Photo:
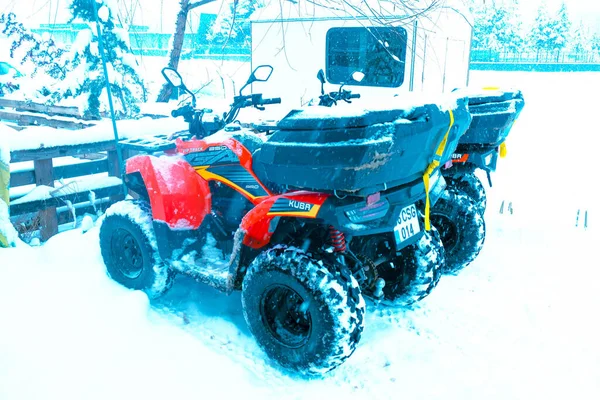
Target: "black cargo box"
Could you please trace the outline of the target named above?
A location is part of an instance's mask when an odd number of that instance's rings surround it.
[[[503,92],[497,91],[492,91],[487,94],[482,94],[469,97],[469,110],[472,116],[472,121],[470,127],[460,140],[460,145],[478,145],[486,147],[497,146],[501,144],[507,137],[514,122],[518,117],[524,106],[524,99],[520,90]]]
[[[270,182],[291,187],[327,191],[351,192],[357,195],[364,195],[408,183],[421,178],[429,164],[433,161],[436,150],[450,127],[450,112],[436,104],[422,104],[417,106],[384,110],[368,110],[344,109],[340,106],[331,108],[315,106],[293,111],[278,123],[277,129],[253,156],[253,166],[258,175]],[[465,131],[471,121],[466,98],[458,98],[449,108],[453,111],[454,121],[442,160],[448,159],[457,146],[459,138]]]

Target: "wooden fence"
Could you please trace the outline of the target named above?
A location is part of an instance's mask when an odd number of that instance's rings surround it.
[[[10,177],[10,211],[11,219],[20,233],[25,233],[39,230],[43,241],[59,232],[59,226],[73,221],[76,217],[88,213],[96,214],[113,203],[124,198],[125,192],[122,181],[116,145],[113,139],[89,143],[83,143],[45,146],[40,148],[11,150],[10,155],[11,172]],[[94,126],[98,121],[83,120],[76,107],[48,106],[25,101],[0,99],[0,121],[19,130],[31,126],[44,126],[72,130]],[[124,152],[123,159],[127,158],[130,153]]]
[[[11,201],[10,214],[12,219],[21,222],[22,226],[17,225],[17,230],[40,229],[41,239],[46,240],[57,233],[59,225],[74,221],[73,209],[79,215],[86,213],[94,213],[123,198],[124,193],[115,142],[105,142],[72,146],[61,146],[32,150],[11,151],[11,163],[24,162],[32,162],[32,166],[11,172],[10,184],[12,194],[21,187],[34,185],[46,189],[36,191]],[[54,165],[55,161],[66,157],[80,158],[81,162],[65,165]]]

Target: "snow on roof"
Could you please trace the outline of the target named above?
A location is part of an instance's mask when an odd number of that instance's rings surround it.
[[[380,0],[337,0],[327,1],[317,0],[313,1],[299,0],[295,2],[290,1],[272,0],[267,2],[266,6],[258,9],[251,16],[251,21],[257,23],[300,20],[355,19],[394,20],[413,19],[415,13],[426,9],[433,2],[430,0],[416,0],[408,7],[398,1]],[[473,26],[473,18],[467,7],[459,0],[445,0],[432,11],[425,12],[422,18],[430,18],[430,14],[440,9],[450,10],[462,15],[469,24]]]
[[[57,129],[43,126],[27,128],[21,131],[16,131],[0,123],[0,145],[8,144],[11,151],[63,146],[97,143],[114,140],[114,136],[111,119],[106,119],[101,121],[95,126],[79,130],[73,130]],[[154,119],[148,117],[137,120],[125,120],[117,121],[117,128],[120,139],[161,134],[170,134],[188,129],[188,124],[180,118],[166,118]]]

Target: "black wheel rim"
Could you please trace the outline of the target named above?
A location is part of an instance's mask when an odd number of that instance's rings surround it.
[[[138,242],[131,233],[123,229],[117,229],[114,233],[111,240],[111,250],[115,264],[115,266],[122,275],[130,279],[135,279],[139,277],[143,270],[143,258],[142,251]]]
[[[438,231],[445,250],[448,252],[452,252],[455,248],[458,243],[458,229],[455,223],[449,218],[445,216],[441,215],[431,215],[431,222],[435,227]]]
[[[406,262],[399,257],[395,257],[394,259],[385,262],[377,266],[378,276],[385,280],[384,293],[392,293],[396,295],[402,294],[406,288],[410,283],[411,277],[406,268]]]
[[[309,303],[302,298],[296,291],[285,285],[275,285],[267,289],[262,298],[260,306],[260,311],[262,319],[267,328],[274,338],[284,346],[290,348],[298,348],[303,346],[307,342],[310,337],[312,329],[312,323],[310,314],[308,310]]]

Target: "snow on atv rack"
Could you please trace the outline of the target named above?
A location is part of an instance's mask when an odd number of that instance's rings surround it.
[[[459,141],[459,149],[466,150],[473,148],[491,148],[499,146],[507,137],[511,129],[513,124],[519,116],[524,106],[524,99],[520,90],[503,91],[497,90],[489,90],[488,92],[469,96],[469,111],[473,118],[469,128]]]
[[[175,149],[176,147],[175,141],[168,138],[168,135],[157,135],[152,137],[135,138],[127,139],[119,141],[120,145],[124,148],[136,151],[147,153],[163,152],[164,151]]]
[[[442,159],[449,159],[459,140],[471,121],[466,98],[458,98],[445,108],[433,103],[423,103],[406,107],[392,104],[390,109],[384,110],[357,108],[353,106],[341,107],[309,107],[292,111],[278,123],[276,130],[255,156],[254,167],[271,182],[291,187],[312,188],[316,190],[346,192],[362,196],[413,182],[421,178],[434,158],[436,152],[448,132]]]

